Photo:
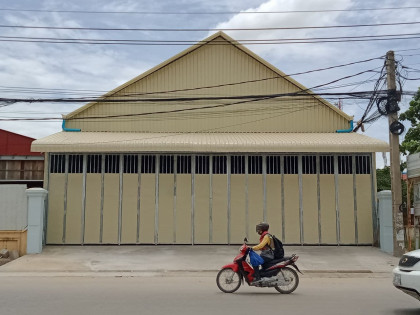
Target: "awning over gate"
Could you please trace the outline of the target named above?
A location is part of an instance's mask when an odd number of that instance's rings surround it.
[[[386,142],[356,133],[184,133],[180,134],[170,133],[136,133],[114,132],[60,132],[50,136],[34,141],[31,148],[33,152],[159,152],[206,152],[210,153],[219,152],[223,153],[246,152],[272,153],[277,152],[379,152],[389,151],[389,147]]]

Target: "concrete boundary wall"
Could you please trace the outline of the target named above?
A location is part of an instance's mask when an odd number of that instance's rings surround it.
[[[5,248],[9,250],[17,250],[21,256],[26,254],[27,240],[27,227],[28,223],[27,206],[26,185],[18,185],[11,184],[7,185],[0,185],[0,249]]]
[[[0,231],[19,231],[27,229],[27,206],[26,185],[11,185],[0,185]]]

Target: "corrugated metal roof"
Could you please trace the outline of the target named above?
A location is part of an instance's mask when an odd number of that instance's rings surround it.
[[[348,152],[381,152],[388,151],[389,147],[386,142],[355,133],[135,133],[113,132],[60,132],[32,142],[32,151],[37,152],[168,152],[219,152],[223,153],[256,152]]]

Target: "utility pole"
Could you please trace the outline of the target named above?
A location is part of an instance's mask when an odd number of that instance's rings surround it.
[[[401,174],[400,167],[399,136],[389,131],[390,159],[391,186],[392,196],[393,228],[393,249],[394,247],[393,255],[400,258],[404,253],[405,244],[404,243],[404,235],[403,216],[399,209],[402,202]],[[389,104],[389,107],[397,108],[396,85],[394,51],[388,51],[386,55],[387,86],[388,92],[388,102],[394,102],[394,104]],[[389,128],[393,122],[398,121],[398,111],[387,114],[388,116]]]

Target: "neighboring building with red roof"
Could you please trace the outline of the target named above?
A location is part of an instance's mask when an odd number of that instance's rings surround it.
[[[26,184],[28,188],[35,187],[42,187],[43,183],[44,157],[42,153],[34,152],[30,151],[31,144],[35,139],[8,131],[0,129],[0,184]]]

